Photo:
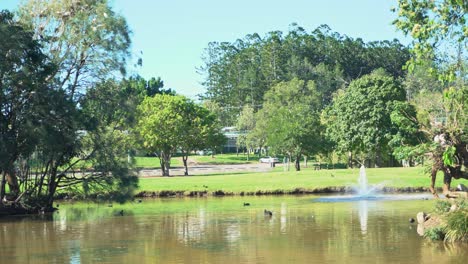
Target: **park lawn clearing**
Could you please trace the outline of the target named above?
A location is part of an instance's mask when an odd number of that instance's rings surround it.
[[[284,172],[277,168],[271,172],[253,173],[222,174],[199,176],[160,177],[146,178],[140,178],[139,186],[138,192],[175,192],[179,193],[188,192],[201,192],[205,191],[209,193],[220,191],[227,194],[266,193],[294,193],[294,190],[300,189],[309,190],[337,187],[357,186],[357,180],[359,176],[359,169],[315,170],[308,168],[298,172],[294,171]],[[416,167],[414,168],[376,168],[366,169],[369,185],[378,185],[382,187],[397,188],[403,190],[412,191],[410,189],[422,188],[425,190],[430,186],[430,179],[427,175],[423,173],[423,168]],[[436,187],[442,187],[442,177],[440,174],[437,180]],[[466,181],[453,181],[454,186],[459,183],[467,184]]]

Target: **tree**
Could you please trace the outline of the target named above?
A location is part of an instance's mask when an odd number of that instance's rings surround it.
[[[129,31],[125,18],[115,13],[111,8],[107,0],[88,0],[80,1],[58,0],[29,0],[19,7],[20,20],[23,24],[34,32],[36,38],[42,42],[43,46],[42,50],[58,67],[56,72],[51,79],[57,87],[67,91],[67,96],[75,100],[85,93],[87,88],[92,87],[94,83],[107,79],[109,75],[118,72],[125,72],[126,61],[129,55],[129,48],[131,43]]]
[[[255,128],[255,123],[254,108],[249,105],[245,105],[237,121],[236,128],[239,132],[238,138],[236,143],[238,147],[245,148],[247,149],[247,161],[249,158],[250,150],[255,146],[252,138],[248,136],[251,131]]]
[[[275,153],[282,153],[295,158],[295,167],[298,172],[300,169],[300,162],[302,155],[314,155],[320,151],[320,143],[322,139],[322,127],[320,124],[320,97],[316,90],[315,84],[311,81],[307,82],[298,79],[294,79],[288,82],[281,82],[274,86],[270,91],[266,93],[264,106],[259,112],[257,117],[264,116],[266,139],[266,143]],[[263,123],[256,122],[260,125]]]
[[[188,156],[191,151],[201,150],[207,148],[212,148],[212,151],[215,151],[216,147],[223,143],[224,135],[222,134],[215,115],[207,109],[197,104],[190,100],[187,100],[182,114],[185,118],[185,128],[181,131],[174,131],[174,133],[179,133],[181,137],[179,144],[180,149],[182,153],[182,157],[185,170],[184,174],[185,176],[189,175],[188,170]]]
[[[169,176],[170,162],[171,158],[176,151],[181,150],[184,157],[184,164],[186,168],[186,174],[188,174],[187,165],[187,156],[189,151],[206,147],[210,147],[217,143],[216,140],[220,134],[215,117],[209,111],[183,96],[176,95],[176,96],[163,94],[152,97],[146,97],[138,107],[139,115],[136,131],[141,139],[143,148],[149,152],[154,153],[159,157],[161,166],[162,176]]]
[[[175,95],[175,91],[171,89],[163,89],[164,85],[164,84],[163,80],[159,77],[157,78],[153,77],[148,80],[147,80],[142,77],[137,75],[138,76],[132,76],[126,80],[125,81],[128,85],[128,86],[138,90],[144,95],[149,96],[153,96],[157,94],[168,94]]]
[[[46,81],[55,69],[54,65],[47,62],[46,57],[41,51],[39,43],[33,39],[33,34],[13,20],[13,15],[7,11],[0,11],[0,54],[5,54],[0,63],[0,172],[2,176],[0,200],[3,200],[5,193],[5,185],[7,179],[11,194],[15,200],[21,190],[16,173],[15,164],[20,157],[30,156],[39,140],[37,134],[43,120],[42,114],[55,110],[43,98],[50,97],[51,92]]]
[[[96,86],[117,72],[123,71],[130,43],[129,32],[124,18],[113,13],[106,1],[73,1],[59,0],[53,1],[31,0],[19,8],[19,22],[31,39],[19,38],[11,31],[2,35],[2,41],[13,43],[22,49],[24,58],[18,60],[20,52],[12,56],[18,70],[31,75],[30,81],[6,83],[6,87],[26,96],[23,99],[7,91],[6,103],[14,103],[17,98],[30,106],[28,118],[28,127],[22,127],[22,133],[32,133],[27,136],[28,142],[15,137],[15,144],[23,143],[31,150],[25,151],[13,163],[18,174],[8,173],[13,185],[10,189],[10,194],[15,201],[32,210],[42,207],[46,210],[51,210],[53,200],[59,188],[63,190],[82,184],[83,190],[100,189],[102,195],[111,198],[121,194],[129,194],[136,183],[136,179],[128,170],[128,164],[122,162],[121,150],[126,138],[123,126],[116,128],[119,111],[113,115],[108,111],[100,111],[104,108],[117,106],[110,104],[114,95],[107,96],[107,92],[99,92],[87,97],[87,92],[93,89],[102,89]],[[36,62],[45,61],[43,65],[36,64],[34,69],[29,69],[28,56],[32,56]],[[76,172],[84,164],[91,164],[93,172]],[[15,51],[10,44],[4,54]],[[43,72],[44,76],[39,78],[35,72]],[[45,71],[48,65],[54,65],[49,71]],[[94,99],[101,103],[89,103]],[[18,26],[13,21],[8,24]]]
[[[205,79],[203,83],[207,91],[202,98],[218,104],[222,109],[222,124],[226,126],[232,126],[245,105],[249,104],[257,112],[262,106],[265,93],[281,81],[289,81],[296,78],[306,81],[314,80],[317,86],[317,90],[322,93],[322,98],[324,105],[330,103],[332,93],[342,86],[357,78],[370,73],[375,69],[382,68],[396,78],[406,75],[402,68],[409,58],[409,49],[401,44],[396,40],[390,41],[381,41],[365,43],[362,39],[353,39],[332,31],[328,26],[323,25],[309,33],[295,23],[287,34],[280,31],[269,32],[262,38],[255,32],[233,42],[213,42],[209,44],[204,56],[205,65],[200,69]]]
[[[349,87],[345,90],[338,93],[334,99],[333,104],[324,112],[327,128],[327,135],[337,146],[337,150],[343,153],[349,152],[359,157],[359,162],[364,164],[365,160],[371,159],[374,160],[376,165],[381,166],[381,162],[382,154],[388,152],[388,142],[397,129],[391,122],[390,115],[397,102],[405,101],[405,92],[401,85],[392,77],[381,71],[376,71],[371,74],[366,75],[350,83]]]
[[[462,62],[467,60],[465,52],[467,45],[467,27],[466,14],[468,11],[468,2],[459,0],[448,1],[414,0],[398,0],[398,8],[393,10],[398,12],[398,17],[393,23],[397,28],[413,38],[412,56],[406,67],[412,72],[416,65],[429,61],[437,62],[428,69],[429,73],[438,75],[439,79],[443,81],[454,81],[457,77],[457,75],[466,80],[466,76],[462,74],[464,70]]]
[[[453,178],[457,179],[461,178],[468,179],[466,169],[468,165],[467,137],[466,137],[468,113],[466,109],[468,91],[466,65],[466,49],[468,42],[466,14],[468,10],[468,3],[464,1],[428,1],[399,0],[398,5],[398,17],[394,22],[397,28],[413,38],[412,59],[408,62],[407,67],[410,72],[414,72],[415,68],[419,65],[430,62],[427,72],[436,77],[441,83],[444,89],[443,94],[439,93],[432,97],[431,101],[436,102],[428,105],[418,105],[417,120],[421,129],[429,140],[414,147],[422,149],[425,154],[429,153],[432,159],[431,180],[431,192],[437,197],[434,186],[438,170],[444,172],[444,194],[450,197],[450,185]],[[424,88],[431,90],[428,86]]]

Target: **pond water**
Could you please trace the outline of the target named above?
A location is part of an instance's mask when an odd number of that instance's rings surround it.
[[[466,263],[468,252],[466,245],[456,246],[429,242],[417,235],[415,224],[410,224],[408,219],[415,216],[418,211],[430,211],[435,203],[432,199],[424,200],[422,196],[406,196],[396,199],[375,199],[360,201],[342,199],[323,201],[323,196],[271,196],[263,197],[188,198],[158,199],[113,206],[81,203],[71,204],[60,204],[60,211],[48,216],[0,218],[0,263],[217,263],[432,263]],[[272,217],[265,216],[264,209],[273,211]],[[251,206],[242,206],[247,201]]]

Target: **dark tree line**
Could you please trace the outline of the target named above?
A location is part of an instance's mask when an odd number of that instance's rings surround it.
[[[356,39],[334,32],[326,25],[322,25],[310,33],[293,23],[291,30],[285,34],[280,31],[269,32],[263,38],[256,33],[247,35],[243,38],[231,43],[227,42],[210,42],[205,52],[204,61],[201,71],[205,78],[204,85],[207,91],[202,97],[220,110],[222,125],[234,125],[236,117],[247,103],[256,110],[261,109],[264,98],[264,94],[276,84],[283,81],[289,81],[295,78],[306,81],[313,80],[317,84],[317,89],[321,94],[323,105],[328,105],[331,101],[333,92],[354,80],[379,68],[383,69],[394,78],[399,78],[405,75],[403,67],[410,56],[409,50],[397,40],[365,42],[361,38]]]

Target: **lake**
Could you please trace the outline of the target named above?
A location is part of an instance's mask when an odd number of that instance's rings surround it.
[[[417,211],[431,211],[435,200],[423,200],[427,195],[394,196],[390,199],[357,201],[326,196],[295,196],[180,198],[144,200],[140,203],[114,204],[61,203],[58,212],[50,215],[27,217],[0,218],[0,263],[218,263],[433,263],[464,263],[468,256],[467,245],[453,246],[438,242],[429,242],[416,233],[417,224],[409,224],[409,218],[415,218]],[[264,209],[271,210],[273,214],[270,218],[264,214]],[[242,206],[247,201],[251,206]]]

